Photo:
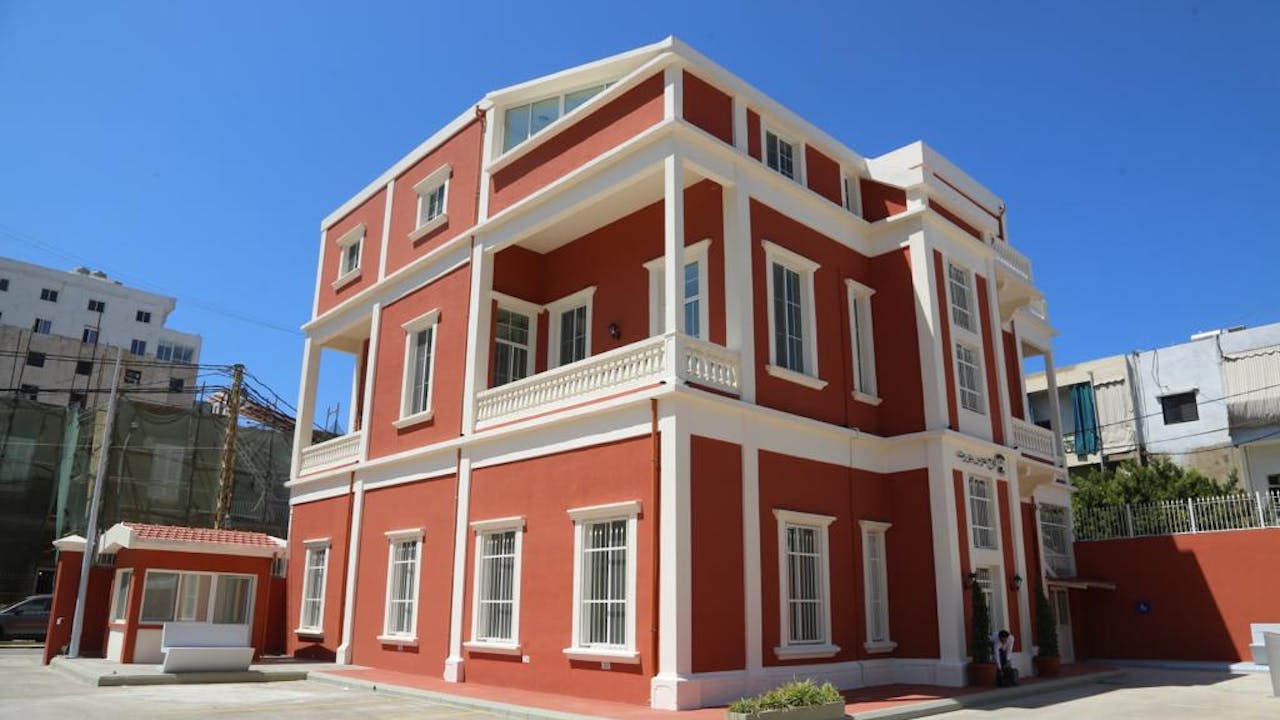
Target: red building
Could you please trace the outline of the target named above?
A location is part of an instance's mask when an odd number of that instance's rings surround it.
[[[1069,505],[1055,431],[1031,424],[1025,413],[1022,358],[1036,353],[1052,374],[1051,329],[1027,259],[1008,244],[1003,201],[920,142],[866,159],[674,38],[486,95],[322,221],[313,319],[307,325],[299,417],[311,417],[322,350],[354,355],[350,432],[310,448],[301,430],[293,469],[289,591],[291,652],[464,681],[679,708],[724,702],[801,674],[847,687],[896,682],[963,684],[966,660],[965,585],[981,582],[998,622],[1020,637],[1018,662],[1030,672],[1030,588],[1043,566],[1036,505]]]

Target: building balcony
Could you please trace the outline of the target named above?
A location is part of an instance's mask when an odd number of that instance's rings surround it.
[[[354,463],[358,460],[363,432],[355,431],[317,444],[302,448],[298,475],[310,474]]]
[[[1013,248],[1009,243],[996,241],[992,244],[996,252],[1000,269],[1012,273],[1029,284],[1032,277],[1030,260],[1024,255]]]
[[[1054,464],[1058,463],[1059,453],[1054,432],[1014,417],[1012,421],[1013,431],[1013,447],[1044,461]]]
[[[631,391],[673,378],[695,386],[732,395],[739,393],[740,360],[737,352],[681,334],[653,337],[478,393],[476,415],[478,424],[490,426],[530,417]]]

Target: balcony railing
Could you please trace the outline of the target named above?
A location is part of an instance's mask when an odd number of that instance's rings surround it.
[[[359,456],[362,432],[356,431],[302,449],[299,471],[299,475],[307,474],[355,462]]]
[[[489,424],[545,412],[559,405],[576,404],[621,393],[661,381],[674,367],[676,376],[688,382],[733,394],[739,391],[739,362],[737,353],[716,345],[680,335],[654,337],[567,365],[478,393],[476,415],[478,422]]]
[[[1050,430],[1013,418],[1013,433],[1014,447],[1046,460],[1056,461],[1059,456],[1054,433]]]
[[[993,243],[998,258],[1007,268],[1027,282],[1031,282],[1031,264],[1028,258],[1006,242],[997,241]]]

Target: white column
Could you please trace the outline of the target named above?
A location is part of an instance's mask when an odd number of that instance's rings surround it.
[[[354,358],[348,407],[348,421],[346,425],[346,432],[351,433],[355,431],[357,418],[359,414],[358,404],[360,406],[359,391],[360,381],[364,373],[365,360],[357,349]]]
[[[385,199],[383,224],[380,245],[378,281],[386,277],[387,255],[389,243],[390,228],[393,211],[393,203],[395,184],[395,179],[391,179],[385,187]]]
[[[963,686],[966,681],[967,650],[965,646],[963,578],[969,569],[960,566],[959,542],[968,540],[960,533],[956,513],[956,501],[953,475],[944,455],[947,446],[940,440],[931,440],[927,450],[930,496],[930,509],[934,527],[933,546],[939,644],[939,663],[935,679],[936,684],[947,686]]]
[[[347,560],[345,590],[343,601],[343,617],[341,643],[335,653],[335,662],[339,664],[349,664],[351,660],[355,601],[358,576],[360,545],[359,541],[362,530],[364,484],[361,479],[354,482],[353,497],[349,500],[353,503],[352,512],[351,532],[347,548]]]
[[[667,410],[667,414],[659,419],[661,468],[659,520],[659,602],[658,613],[659,625],[658,671],[651,683],[651,703],[654,708],[673,710],[697,707],[699,700],[695,687],[689,683],[692,668],[691,521],[690,488],[690,435],[687,426],[681,426],[672,412]]]
[[[1053,359],[1052,351],[1045,349],[1044,354],[1045,373],[1051,412],[1051,428],[1054,434],[1055,450],[1055,462],[1060,465],[1064,464],[1063,449],[1064,445],[1061,427],[1061,414],[1055,366]]]
[[[916,299],[918,346],[920,351],[925,423],[926,429],[934,430],[948,427],[948,401],[945,381],[947,369],[944,362],[945,355],[941,343],[941,330],[937,298],[946,290],[936,286],[933,250],[924,230],[916,230],[909,236],[908,245],[913,286]]]
[[[763,624],[761,562],[761,534],[759,488],[759,452],[753,425],[744,428],[742,443],[743,523],[743,552],[745,621],[747,692],[754,692],[753,676],[760,676],[763,671]]]
[[[448,682],[464,682],[462,648],[463,616],[465,592],[465,564],[469,527],[469,502],[471,478],[471,463],[468,452],[465,448],[460,455],[457,472],[458,492],[457,492],[452,583],[449,640],[449,655],[445,662],[443,678]]]
[[[368,448],[371,434],[367,428],[371,417],[378,356],[378,347],[380,340],[381,303],[375,303],[371,311],[369,352],[365,363],[364,386],[364,394],[361,412],[362,421],[361,426],[362,434],[360,442],[359,456],[360,462],[368,461]]]
[[[1016,600],[1022,636],[1018,640],[1017,654],[1020,658],[1019,672],[1030,675],[1031,639],[1031,617],[1029,601],[1029,593],[1033,591],[1036,583],[1028,576],[1020,494],[1020,480],[1016,461],[1009,463],[1007,482],[1010,507],[1011,532],[1014,551],[1014,572],[1023,579],[1023,583],[1017,594]]]
[[[321,348],[308,336],[304,341],[301,378],[298,398],[291,466],[291,478],[296,479],[299,474],[302,450],[312,444],[312,432],[318,376],[321,360]]]
[[[490,292],[492,287],[493,258],[486,253],[482,243],[476,238],[472,249],[469,305],[471,312],[468,318],[468,337],[466,353],[466,371],[464,376],[462,428],[463,434],[472,434],[475,428],[476,394],[487,388],[491,318]]]
[[[740,397],[745,402],[755,402],[755,385],[754,298],[752,274],[749,209],[749,196],[739,185],[729,185],[722,188],[722,203],[725,283],[726,343],[728,348],[739,351],[739,373]]]
[[[997,376],[997,388],[993,388],[992,392],[998,392],[999,405],[1001,412],[1000,424],[1003,429],[1004,445],[1013,447],[1011,403],[1008,379],[1008,370],[1005,363],[1004,334],[1000,315],[996,268],[997,260],[993,259],[987,263],[988,280],[987,284],[989,317],[993,331],[991,341]]]
[[[677,346],[673,340],[679,328],[679,316],[683,308],[684,228],[685,224],[683,183],[684,170],[680,156],[674,154],[666,157],[663,162],[664,194],[664,270],[662,288],[665,306],[662,322],[663,333],[667,336],[666,351],[668,355],[665,370],[666,382],[672,386],[678,383],[679,360],[676,356]]]
[[[735,148],[743,154],[748,153],[748,137],[747,108],[745,99],[739,96],[735,96],[732,101],[733,121],[733,140]]]
[[[674,65],[664,68],[664,119],[675,119],[683,116],[683,67],[679,65]]]

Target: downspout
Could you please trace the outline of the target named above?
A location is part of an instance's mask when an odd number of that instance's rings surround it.
[[[660,540],[659,533],[661,464],[661,446],[658,428],[658,398],[650,398],[651,427],[651,496],[650,513],[652,558],[651,567],[651,639],[650,656],[653,667],[653,676],[656,677],[659,671],[658,655],[659,647],[660,590],[659,583]]]
[[[486,143],[490,141],[487,136],[486,112],[478,103],[474,109],[475,116],[480,124],[481,139],[478,150],[479,157],[477,165],[479,180],[486,181],[484,171],[485,166],[484,159]],[[481,182],[477,182],[475,191],[473,224],[478,224],[480,220],[481,200]]]

